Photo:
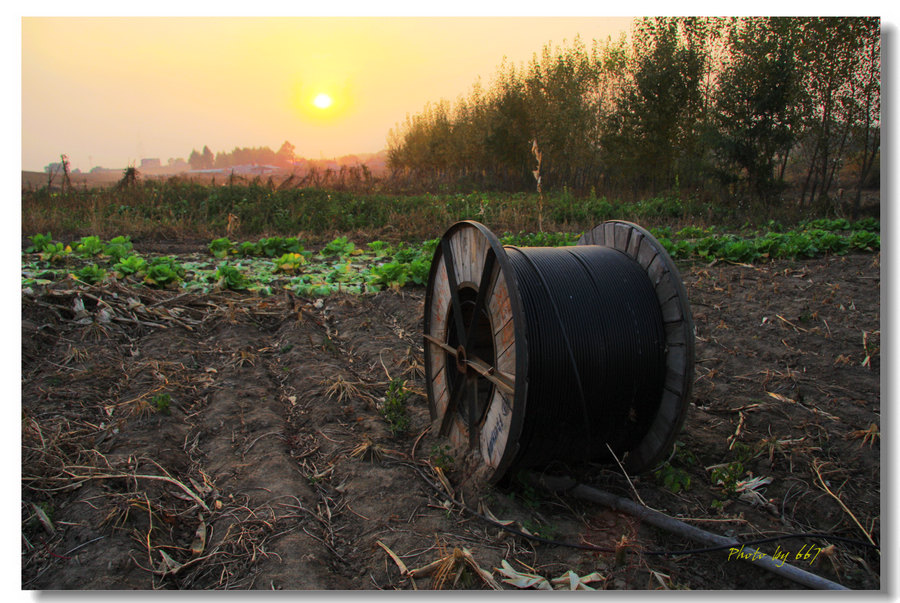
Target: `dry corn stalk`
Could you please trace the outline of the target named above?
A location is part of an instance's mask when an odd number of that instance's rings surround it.
[[[441,590],[449,582],[451,588],[456,586],[466,569],[469,569],[489,587],[494,590],[502,590],[502,588],[491,575],[490,573],[480,567],[469,550],[465,548],[454,547],[453,552],[445,553],[442,546],[442,556],[437,560],[422,567],[409,571],[408,575],[412,578],[432,576],[432,589]]]

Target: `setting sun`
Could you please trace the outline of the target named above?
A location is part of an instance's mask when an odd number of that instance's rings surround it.
[[[328,94],[320,93],[314,98],[313,103],[317,108],[321,109],[325,109],[331,106],[333,102],[332,98]]]

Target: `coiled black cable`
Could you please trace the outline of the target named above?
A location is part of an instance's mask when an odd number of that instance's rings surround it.
[[[658,409],[665,376],[665,332],[661,311],[651,282],[641,265],[625,254],[609,247],[587,245],[574,247],[546,248],[505,247],[522,297],[529,351],[527,409],[520,439],[520,453],[515,464],[523,467],[538,465],[549,459],[572,462],[609,459],[609,447],[618,454],[638,444],[649,429]]]

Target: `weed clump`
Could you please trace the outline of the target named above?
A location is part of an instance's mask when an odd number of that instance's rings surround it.
[[[387,423],[393,436],[401,435],[406,433],[410,426],[410,421],[407,408],[407,402],[409,393],[406,387],[406,381],[396,378],[391,381],[380,409],[380,413]]]

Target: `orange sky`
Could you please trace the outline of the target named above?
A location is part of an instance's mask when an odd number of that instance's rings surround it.
[[[479,77],[489,83],[505,55],[515,64],[527,61],[548,42],[559,44],[580,34],[584,41],[614,37],[630,28],[630,17],[374,18],[185,18],[77,18],[27,17],[22,19],[22,169],[39,171],[66,152],[73,167],[86,171],[93,167],[122,168],[146,158],[186,157],[207,144],[213,152],[266,145],[276,151],[286,139],[296,146],[297,155],[318,158],[385,149],[388,131],[429,102],[465,95]],[[318,93],[330,94],[334,102],[326,109],[316,109],[311,102]]]

